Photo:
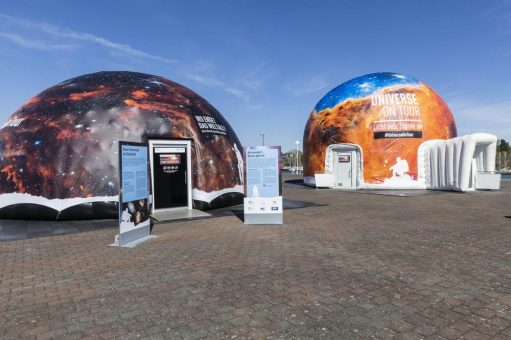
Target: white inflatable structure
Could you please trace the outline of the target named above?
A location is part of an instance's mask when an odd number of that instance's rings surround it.
[[[477,133],[447,140],[432,140],[424,142],[419,146],[418,155],[418,161],[419,181],[425,183],[426,188],[435,190],[468,191],[472,191],[477,189],[490,190],[498,190],[500,187],[500,174],[495,174],[495,165],[497,137],[491,134]]]
[[[407,173],[408,165],[405,160],[398,158],[392,168],[392,177],[387,179],[382,184],[372,184],[364,183],[363,175],[363,155],[362,150],[358,145],[345,143],[329,145],[326,150],[325,165],[325,172],[311,176],[304,177],[304,183],[311,186],[344,189],[423,189],[457,191],[463,192],[477,190],[500,190],[500,174],[495,174],[495,164],[497,137],[483,132],[445,140],[430,140],[420,144],[418,151],[418,177],[414,181]],[[341,155],[348,155],[352,165],[342,169],[335,160]],[[348,172],[348,181],[351,185],[341,187],[336,184],[343,176],[342,172]]]

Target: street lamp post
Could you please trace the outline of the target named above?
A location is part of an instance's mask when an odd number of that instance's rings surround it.
[[[260,135],[262,138],[262,144],[264,147],[265,144],[264,139],[265,135],[266,134],[262,133]]]
[[[299,162],[298,153],[299,149],[298,151],[298,146],[300,143],[299,141],[295,141],[296,147],[296,170],[298,173],[298,166]]]

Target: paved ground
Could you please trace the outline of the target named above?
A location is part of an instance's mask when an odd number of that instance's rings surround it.
[[[284,195],[291,200],[312,202],[318,205],[285,211],[285,224],[280,226],[244,226],[236,215],[156,225],[152,232],[160,237],[134,249],[107,248],[117,230],[111,228],[88,232],[16,241],[0,242],[0,338],[82,338],[86,337],[119,338],[282,338],[349,339],[356,338],[511,339],[511,182],[505,182],[503,191],[468,194],[447,193],[412,197],[404,197],[305,189],[298,186],[285,186]]]

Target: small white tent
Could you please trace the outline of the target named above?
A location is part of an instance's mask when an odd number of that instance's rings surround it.
[[[426,188],[436,190],[471,191],[478,189],[489,190],[496,190],[500,188],[500,174],[495,174],[495,164],[497,137],[493,135],[484,133],[476,133],[446,140],[430,140],[423,143],[419,146],[418,155],[418,168],[419,182],[425,183]]]

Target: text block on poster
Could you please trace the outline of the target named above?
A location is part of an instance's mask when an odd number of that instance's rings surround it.
[[[255,147],[248,147],[244,149],[246,178],[245,185],[245,198],[244,202],[245,224],[283,224],[283,213],[281,179],[281,159],[280,146],[257,146]]]
[[[119,247],[146,238],[150,235],[150,218],[148,202],[148,145],[141,143],[123,142],[119,142],[119,159],[120,181],[119,224]]]

